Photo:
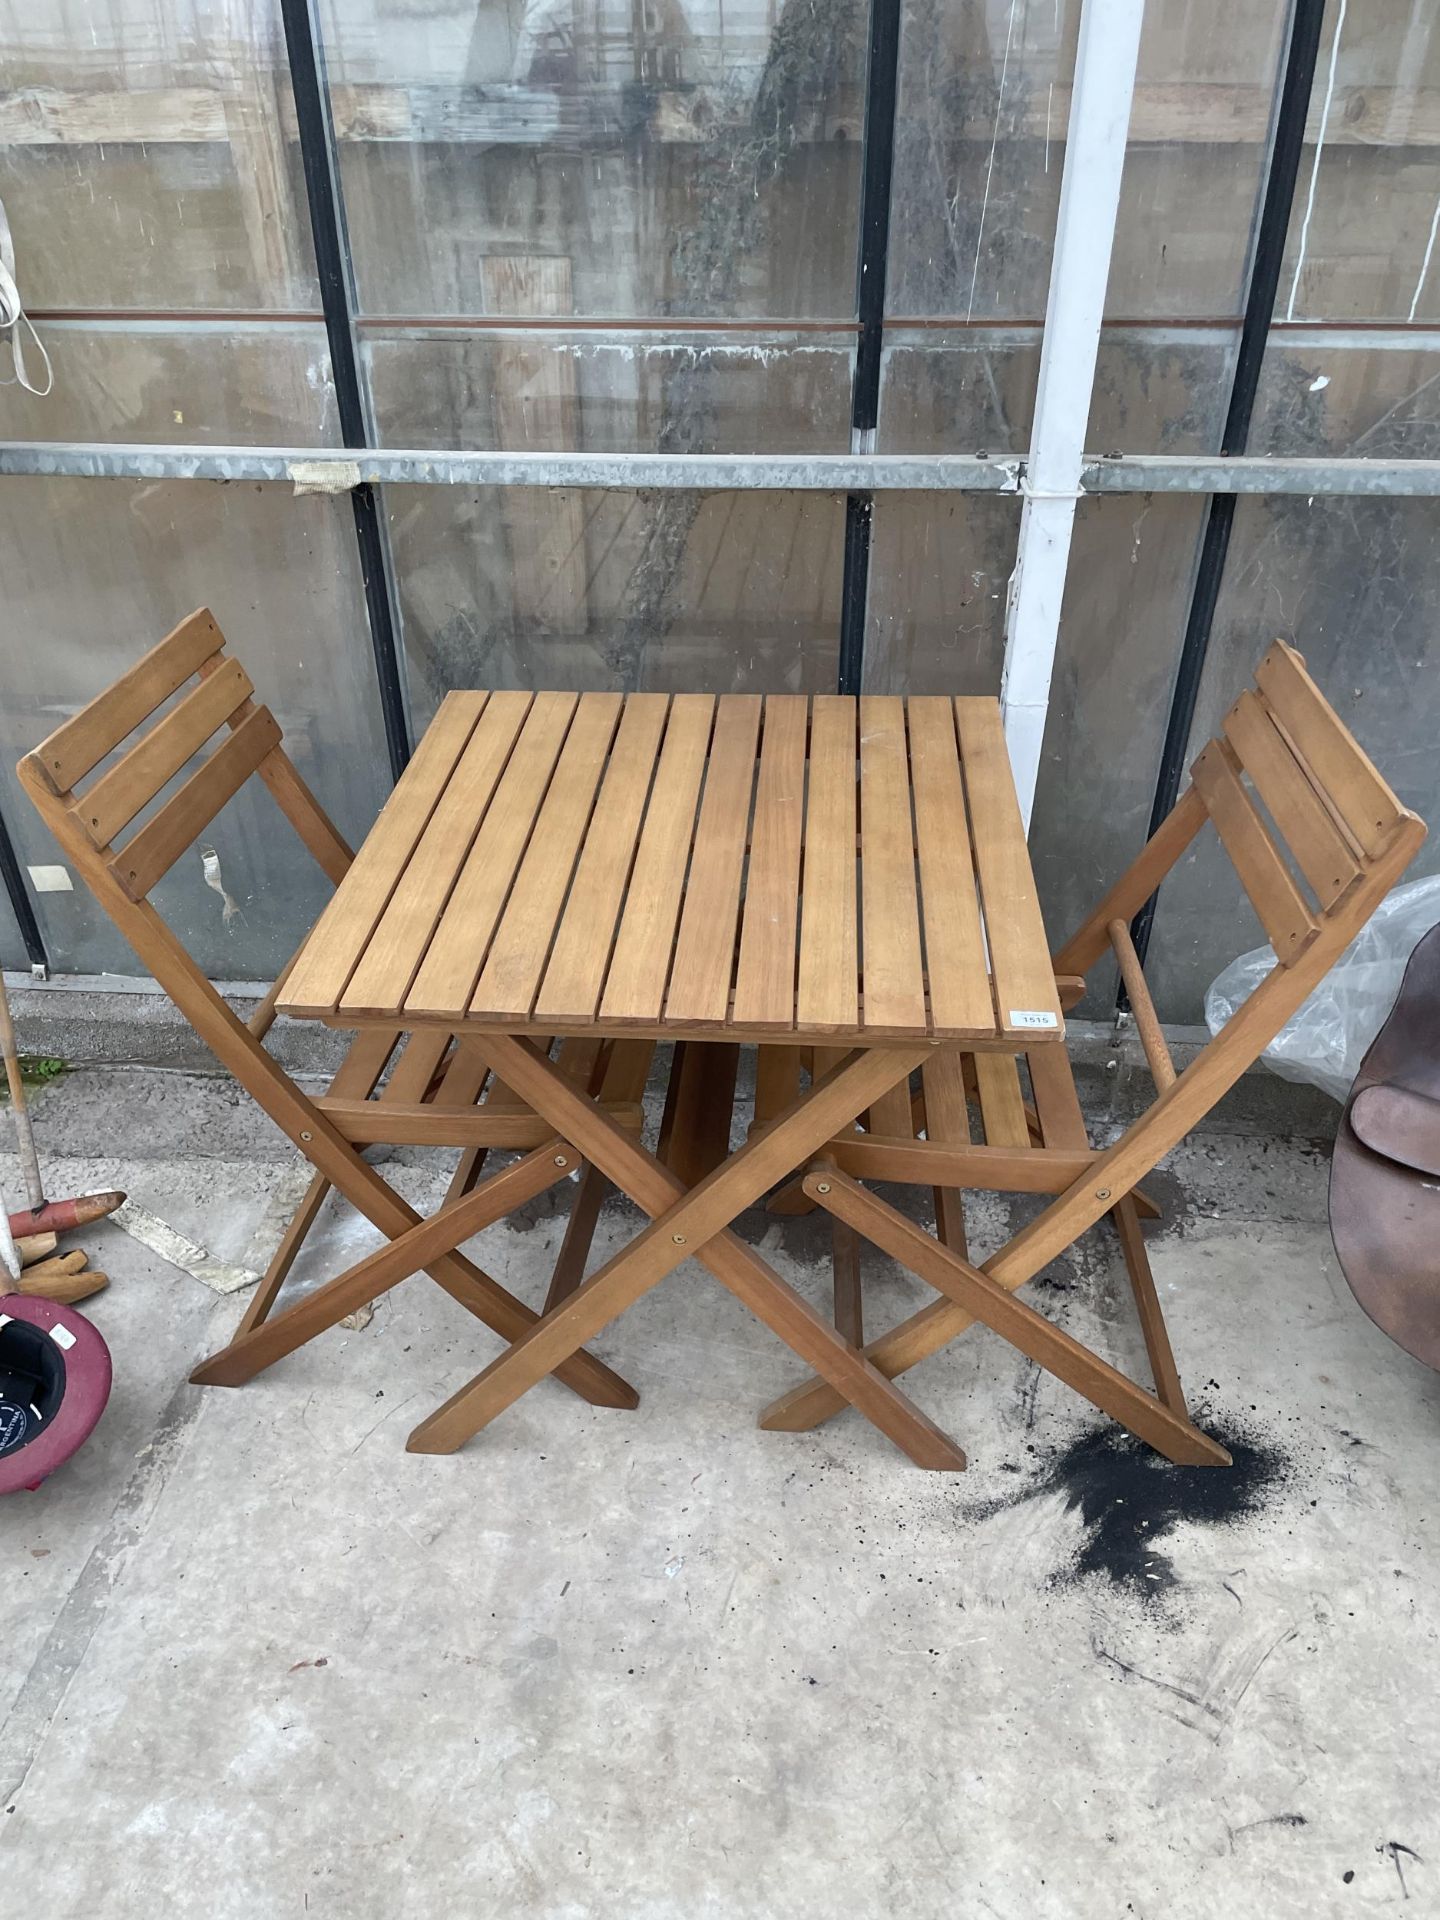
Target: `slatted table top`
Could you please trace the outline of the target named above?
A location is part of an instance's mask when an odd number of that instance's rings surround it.
[[[882,1043],[924,1037],[1001,1045],[1060,1037],[1064,1028],[997,705],[994,699],[466,691],[450,693],[284,984],[281,1009],[339,1024],[501,1026],[518,1032]]]

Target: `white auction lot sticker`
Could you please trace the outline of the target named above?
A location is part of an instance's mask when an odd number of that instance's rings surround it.
[[[1053,1029],[1059,1026],[1057,1015],[1047,1011],[1010,1010],[1009,1023],[1012,1027],[1035,1029]]]

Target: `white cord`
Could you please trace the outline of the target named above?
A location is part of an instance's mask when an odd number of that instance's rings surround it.
[[[1024,498],[1035,500],[1070,500],[1077,501],[1085,496],[1080,488],[1064,490],[1048,490],[1037,488],[1030,483],[1027,475],[1022,474],[1020,478],[1019,490]]]
[[[54,383],[53,369],[48,352],[24,309],[17,282],[14,249],[8,218],[0,200],[0,336],[8,336],[14,369],[14,375],[0,379],[0,386],[18,384],[37,397],[45,397],[52,391]],[[40,355],[44,368],[44,386],[38,385],[31,379],[25,358],[25,335],[26,331]]]

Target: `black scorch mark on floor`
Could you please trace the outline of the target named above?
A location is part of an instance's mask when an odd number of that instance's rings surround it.
[[[1160,1599],[1176,1585],[1174,1566],[1162,1547],[1178,1523],[1225,1526],[1255,1514],[1290,1473],[1289,1458],[1280,1447],[1219,1418],[1200,1422],[1233,1456],[1230,1468],[1174,1466],[1119,1428],[1109,1425],[1080,1434],[1027,1485],[978,1509],[980,1519],[1054,1493],[1063,1495],[1067,1512],[1079,1511],[1085,1529],[1072,1562],[1052,1575],[1052,1584],[1062,1587],[1094,1575],[1150,1603]]]

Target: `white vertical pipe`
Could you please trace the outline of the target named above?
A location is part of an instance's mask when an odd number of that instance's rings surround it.
[[[1145,0],[1085,0],[1081,17],[1017,559],[1008,596],[1002,700],[1006,737],[1027,831],[1033,809],[1116,220]]]

